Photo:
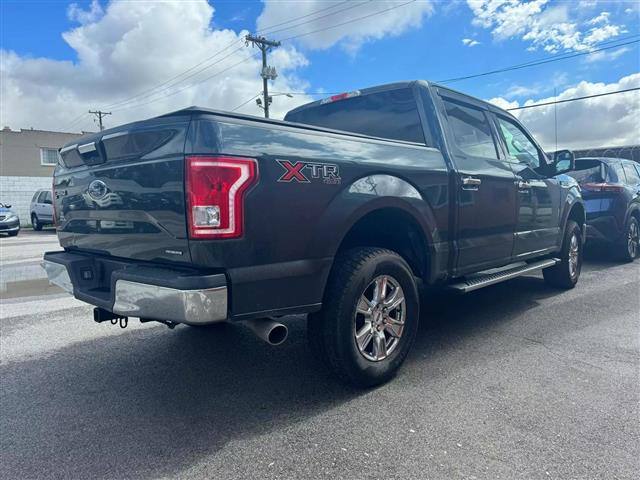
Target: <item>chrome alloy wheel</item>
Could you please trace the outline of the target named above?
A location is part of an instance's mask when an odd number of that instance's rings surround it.
[[[638,228],[638,224],[635,222],[630,222],[629,229],[627,237],[627,246],[629,255],[632,259],[636,258],[639,246],[640,238],[640,234]]]
[[[369,361],[381,361],[388,357],[397,347],[403,334],[406,310],[406,303],[404,293],[399,283],[392,277],[388,275],[382,275],[375,278],[367,287],[359,298],[354,317],[355,324],[354,335],[356,344],[360,353]]]
[[[571,237],[569,248],[569,256],[568,260],[569,268],[569,273],[572,278],[574,278],[577,276],[579,269],[579,257],[580,251],[579,240],[575,232]]]

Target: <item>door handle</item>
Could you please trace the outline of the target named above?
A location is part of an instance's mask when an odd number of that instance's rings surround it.
[[[477,191],[482,182],[481,179],[472,177],[463,177],[462,180],[462,189],[465,190]]]
[[[530,184],[528,181],[518,180],[517,183],[518,189],[522,191],[528,191],[530,188]]]

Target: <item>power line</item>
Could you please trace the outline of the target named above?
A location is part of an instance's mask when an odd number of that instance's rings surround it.
[[[261,92],[260,92],[255,95],[251,97],[250,98],[231,110],[232,112],[236,111],[253,100],[257,97],[258,97],[263,93]]]
[[[451,78],[437,81],[439,83],[450,83],[474,78],[521,69],[568,59],[580,56],[588,55],[602,51],[640,42],[640,39],[627,42],[621,43],[587,51],[574,53],[575,54],[562,54],[551,58],[543,59],[515,65],[485,72],[464,76]],[[635,35],[626,38],[633,38],[640,35]],[[611,43],[609,42],[603,42],[602,44]],[[621,40],[619,38],[616,42]]]
[[[119,111],[134,107],[139,107],[147,105],[153,103],[157,101],[174,95],[192,87],[200,83],[202,83],[220,75],[221,74],[226,72],[255,57],[255,54],[252,54],[236,63],[224,69],[219,71],[212,75],[196,82],[192,84],[187,85],[179,89],[162,96],[140,104],[134,104],[126,106],[121,107],[113,110],[114,111]]]
[[[324,11],[332,9],[347,3],[351,3],[350,0],[346,0],[339,3],[336,3],[332,5],[298,17],[294,17],[288,20],[275,24],[271,25],[260,30],[255,33],[259,34],[263,34],[270,33],[267,31],[277,27],[290,23],[315,15]]]
[[[275,30],[271,30],[267,32],[270,35],[283,31],[288,30],[299,27],[306,24],[314,22],[320,19],[335,15],[335,14],[339,13],[359,7],[367,3],[369,3],[373,0],[367,0],[360,3],[351,4],[347,7],[315,18],[287,27]]]
[[[578,97],[567,99],[548,102],[541,103],[510,108],[506,111],[510,111],[526,109],[544,106],[553,105],[575,101],[605,96],[624,93],[634,91],[640,90],[640,87],[632,88],[609,92]]]
[[[241,48],[235,50],[229,55],[209,65],[207,65],[190,75],[181,79],[173,85],[168,85],[170,83],[213,59],[230,48],[242,41],[241,39],[237,39],[224,47],[213,55],[197,63],[191,67],[159,84],[117,102],[108,105],[104,108],[119,106],[139,97],[143,98],[147,98],[153,95],[153,91],[168,84],[166,88],[160,91],[165,91],[178,84],[219,63],[235,52],[241,50]],[[287,23],[291,23],[317,14],[349,2],[345,1],[334,5],[317,10],[308,14],[297,17],[281,23],[275,24],[258,31],[257,33],[263,33],[273,28]],[[297,24],[289,27],[277,31],[285,30],[299,26],[301,24]],[[339,10],[315,19],[338,13],[343,10]]]
[[[332,29],[349,24],[354,22],[372,17],[407,5],[415,2],[418,0],[411,0],[404,3],[393,6],[386,9],[375,12],[370,14],[337,24],[332,25],[328,27],[323,28],[285,38],[281,40],[282,42],[287,41],[320,32]]]
[[[400,4],[360,17],[344,22],[320,29],[292,36],[282,41],[289,40],[331,29],[348,24],[384,13],[388,11],[396,9],[414,2],[417,0],[410,0],[410,1]],[[185,89],[203,82],[213,77],[213,76],[196,82],[177,91],[169,93],[157,99],[135,106],[141,106],[146,105],[155,101],[175,94]],[[168,87],[168,88],[155,93],[160,93],[167,90],[172,87]],[[121,107],[114,110],[121,110],[128,107]],[[234,64],[231,68],[243,62],[239,62],[238,64]],[[222,59],[220,61],[229,56],[229,54]],[[234,54],[237,50],[231,53]],[[227,68],[223,71],[229,70]],[[151,94],[146,97],[152,96]],[[249,59],[248,57],[245,61]]]

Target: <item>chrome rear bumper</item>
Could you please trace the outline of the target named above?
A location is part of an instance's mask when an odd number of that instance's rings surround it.
[[[122,278],[117,278],[110,299],[105,301],[92,301],[91,296],[85,292],[81,292],[71,279],[77,277],[72,270],[71,274],[66,265],[45,259],[42,263],[50,282],[57,285],[80,300],[109,310],[119,315],[174,322],[201,325],[225,321],[228,315],[228,295],[226,283],[220,286],[198,289],[186,289],[174,288],[157,284],[157,277],[152,278],[153,284]],[[190,276],[190,283],[194,284],[194,277]],[[140,273],[136,273],[136,278],[140,280]]]

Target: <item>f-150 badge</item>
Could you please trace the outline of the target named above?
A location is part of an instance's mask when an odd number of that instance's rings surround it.
[[[326,184],[341,184],[338,165],[332,164],[301,162],[297,162],[293,163],[286,160],[276,160],[283,167],[285,171],[278,180],[278,182],[290,183],[294,181],[300,183],[311,183],[312,180],[321,180]]]

